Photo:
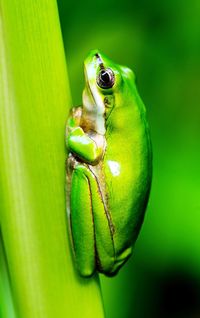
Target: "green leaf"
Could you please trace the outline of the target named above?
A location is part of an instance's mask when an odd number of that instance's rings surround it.
[[[71,103],[64,53],[56,2],[52,0],[0,0],[0,147],[1,151],[0,162],[0,214],[1,228],[11,283],[13,296],[19,318],[45,317],[103,317],[103,312],[98,277],[86,280],[79,277],[74,268],[69,248],[67,232],[65,192],[65,123]]]

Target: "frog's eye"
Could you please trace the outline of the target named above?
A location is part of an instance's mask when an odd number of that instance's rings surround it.
[[[101,69],[98,75],[97,76],[97,83],[99,87],[106,89],[110,88],[114,85],[115,77],[113,71],[109,68],[105,69]]]

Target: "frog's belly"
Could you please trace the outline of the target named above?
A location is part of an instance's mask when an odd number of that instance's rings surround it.
[[[113,237],[116,255],[119,255],[132,244],[133,244],[137,236],[143,220],[145,210],[149,192],[149,187],[150,185],[148,173],[148,160],[147,156],[141,156],[141,154],[135,154],[131,153],[132,149],[126,149],[126,155],[123,160],[113,153],[110,157],[108,152],[105,156],[103,167],[105,179],[105,188],[107,205],[111,218],[114,230]]]

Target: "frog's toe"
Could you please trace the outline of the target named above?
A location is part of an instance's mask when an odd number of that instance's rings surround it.
[[[111,277],[116,275],[117,274],[119,270],[129,258],[131,256],[132,252],[132,247],[129,247],[120,254],[116,256],[114,265],[112,267],[109,272],[103,273],[106,275]]]

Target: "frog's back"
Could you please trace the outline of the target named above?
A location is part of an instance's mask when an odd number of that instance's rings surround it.
[[[145,108],[136,91],[135,94],[128,100],[121,104],[121,106],[115,108],[110,115],[107,124],[106,136],[107,146],[104,158],[104,166],[105,182],[107,197],[107,203],[114,231],[113,239],[116,255],[120,255],[124,250],[133,244],[137,236],[142,223],[146,206],[148,199],[151,181],[151,148]]]

